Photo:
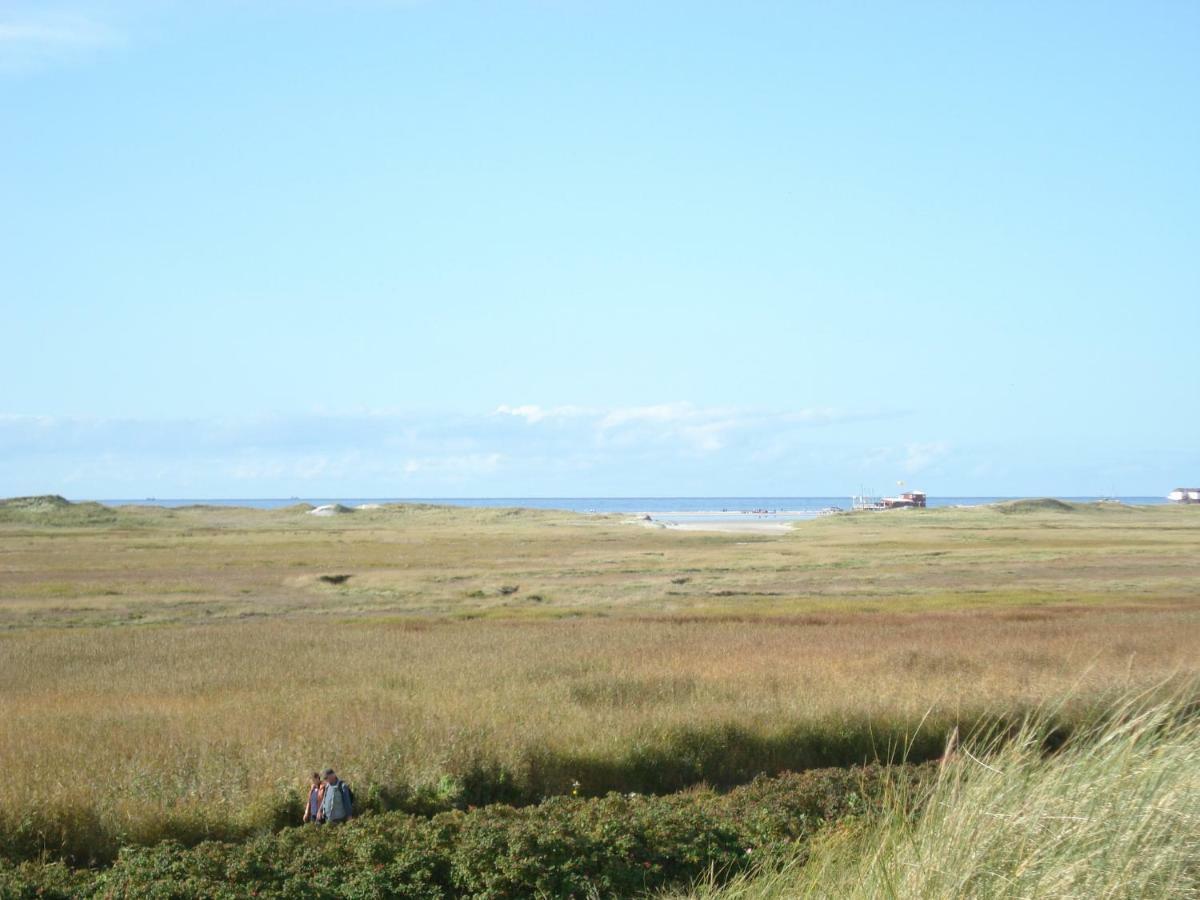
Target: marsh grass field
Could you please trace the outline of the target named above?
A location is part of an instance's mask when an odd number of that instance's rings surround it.
[[[1102,717],[1119,694],[1190,679],[1200,670],[1200,509],[1021,502],[992,507],[835,516],[805,523],[780,536],[689,533],[631,527],[618,518],[543,511],[394,506],[322,519],[290,509],[104,507],[39,499],[0,505],[0,769],[21,773],[22,792],[0,792],[0,845],[9,859],[63,858],[77,865],[109,862],[123,845],[241,838],[283,827],[297,816],[303,774],[333,764],[353,782],[366,810],[402,809],[423,814],[498,801],[522,805],[560,794],[667,793],[703,783],[725,790],[759,775],[902,758],[914,763],[941,755],[949,731],[1009,719],[1064,696],[1055,724],[1066,731]]]

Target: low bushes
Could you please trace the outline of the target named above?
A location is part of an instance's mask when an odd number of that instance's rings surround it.
[[[0,897],[316,897],[511,898],[537,896],[570,897],[626,895],[686,884],[711,871],[723,877],[743,870],[765,855],[798,851],[820,825],[860,813],[882,796],[890,778],[919,779],[924,769],[827,769],[758,780],[723,795],[704,788],[661,797],[613,794],[597,799],[558,797],[527,808],[494,805],[425,818],[397,812],[370,814],[340,828],[297,827],[235,843],[210,841],[188,848],[176,842],[123,850],[111,868],[73,871],[60,863],[0,864]]]

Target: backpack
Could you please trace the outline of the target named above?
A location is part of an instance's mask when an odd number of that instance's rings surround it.
[[[345,808],[347,818],[354,817],[354,796],[352,790],[344,781],[339,781],[339,787]]]

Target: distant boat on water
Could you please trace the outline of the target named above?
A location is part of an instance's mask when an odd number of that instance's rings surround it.
[[[1200,488],[1194,487],[1190,488],[1177,488],[1171,491],[1167,496],[1168,500],[1175,503],[1188,504],[1193,504],[1200,503]]]

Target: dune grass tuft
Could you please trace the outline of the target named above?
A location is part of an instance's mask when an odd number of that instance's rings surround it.
[[[1105,721],[1076,733],[1057,752],[1046,752],[1051,712],[1028,720],[1011,741],[967,745],[949,758],[928,793],[898,792],[886,803],[884,815],[827,834],[805,858],[722,885],[702,885],[690,896],[710,900],[768,900],[772,898],[1026,898],[1175,898],[1200,896],[1200,718],[1196,717],[1195,689],[1155,702],[1143,696],[1125,700]]]

